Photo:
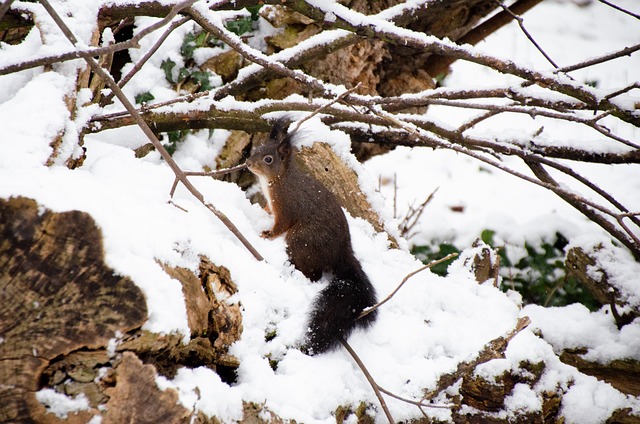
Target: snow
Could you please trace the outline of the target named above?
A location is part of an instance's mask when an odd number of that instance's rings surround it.
[[[76,84],[69,77],[82,62],[75,61],[47,73],[40,68],[0,77],[0,197],[26,196],[55,211],[82,210],[94,217],[104,236],[105,261],[117,274],[129,276],[145,295],[149,316],[143,328],[160,334],[177,333],[188,341],[189,331],[181,285],[163,272],[160,263],[197,270],[200,254],[228,268],[240,291],[227,301],[242,304],[244,333],[229,351],[240,360],[237,383],[229,385],[209,368],[180,369],[174,379],[157,378],[160,389],[177,389],[183,406],[229,423],[242,417],[243,401],[255,402],[285,419],[315,423],[334,422],[335,407],[366,402],[382,417],[378,402],[365,378],[344,348],[311,358],[297,350],[312,300],[326,282],[312,284],[287,262],[284,239],[264,240],[258,235],[273,224],[271,216],[250,201],[237,185],[207,178],[191,179],[207,200],[226,214],[266,260],[259,263],[218,220],[180,185],[172,201],[181,208],[168,203],[174,176],[156,152],[138,160],[131,151],[146,142],[137,128],[126,128],[84,137],[87,159],[79,169],[69,170],[63,164],[67,158],[77,156],[76,134],[95,110],[81,107],[73,121],[64,99]],[[618,331],[608,306],[594,312],[579,304],[558,308],[523,305],[518,293],[499,291],[490,281],[479,285],[464,262],[473,251],[468,250],[452,266],[446,279],[426,270],[412,277],[394,297],[379,310],[379,318],[368,331],[356,331],[348,340],[381,386],[401,396],[419,400],[424,389],[433,389],[440,375],[454,370],[459,362],[472,359],[487,342],[512,330],[519,317],[529,316],[533,323],[512,340],[504,358],[481,365],[476,372],[489,380],[507,371],[516,371],[522,361],[546,363],[545,372],[533,388],[519,383],[505,401],[508,417],[541,409],[542,392],[565,391],[561,410],[568,423],[602,423],[616,408],[630,407],[640,412],[640,401],[559,361],[556,354],[564,349],[586,348],[585,360],[604,362],[627,358],[640,360],[640,319]],[[420,202],[439,187],[418,225],[412,243],[447,241],[468,248],[484,229],[496,230],[496,240],[521,245],[526,240],[549,240],[558,232],[600,257],[612,282],[631,306],[640,306],[639,266],[623,248],[612,245],[599,229],[551,193],[451,151],[401,148],[361,164],[349,153],[346,133],[328,129],[315,117],[301,126],[298,147],[323,137],[358,175],[359,183],[390,229],[411,203]],[[629,18],[598,3],[581,9],[570,3],[544,2],[525,16],[525,23],[562,67],[639,41]],[[390,250],[387,235],[377,234],[364,220],[348,217],[355,252],[381,298],[392,292],[405,276],[423,265],[403,248]],[[598,133],[563,126],[548,118],[503,114],[476,127],[470,134],[489,139],[507,134],[520,142],[544,127],[536,142],[585,146],[585,141],[610,152]],[[179,63],[181,39],[194,25],[186,24],[172,32],[162,48],[124,89],[129,97],[150,90],[158,102],[176,98],[159,66],[167,57]],[[637,165],[621,166],[580,165],[575,170],[594,176],[633,210],[640,210],[640,173]],[[173,156],[186,171],[213,168],[228,131],[202,131],[189,135]],[[577,81],[598,80],[598,96],[640,79],[640,63],[637,55],[573,73]],[[548,67],[513,24],[476,47],[479,52],[500,52],[512,61]],[[46,46],[34,30],[20,46],[1,45],[0,65],[69,49],[69,44],[48,22]],[[513,79],[461,61],[439,91],[469,88],[470,77],[477,86],[506,87]],[[75,13],[70,25],[80,40],[88,45],[97,1],[67,0],[53,5]],[[89,406],[83,397],[69,398],[47,389],[37,392],[37,399],[60,417]],[[454,128],[479,113],[445,106],[430,106],[427,117]],[[285,60],[305,48],[330,41],[346,32],[328,31],[267,60]],[[396,421],[421,417],[419,409],[390,398],[387,402]],[[361,17],[332,2],[313,2],[327,11],[327,19],[345,16],[359,24]],[[141,48],[130,50],[134,61],[144,55],[163,31],[142,39]],[[52,152],[50,141],[62,135],[62,153],[52,167],[45,166]],[[225,98],[215,107],[250,108],[261,106]],[[447,409],[426,409],[428,416],[446,421],[451,415]],[[629,126],[618,128],[628,140],[639,140],[639,129]],[[157,19],[136,18],[137,28],[145,28]],[[398,7],[375,18],[378,23],[403,9]],[[112,354],[122,335],[115,333],[108,346]],[[529,172],[514,159],[505,162],[516,170]],[[376,182],[397,181],[396,204],[391,184]],[[100,113],[122,110],[117,102]],[[208,99],[187,106],[209,107]],[[619,3],[633,9],[635,2],[629,0]],[[420,2],[408,2],[402,7],[414,7]],[[275,31],[263,22],[263,32]],[[522,94],[540,88],[520,88]],[[294,95],[287,100],[307,101]],[[404,33],[389,25],[386,30]],[[276,333],[268,342],[265,334]],[[247,75],[258,67],[247,67]]]
[[[608,306],[604,307],[599,311],[591,312],[581,304],[574,304],[560,308],[545,308],[535,305],[529,305],[524,308],[524,313],[531,317],[533,327],[541,331],[544,339],[548,341],[560,352],[567,349],[588,348],[587,354],[582,355],[585,360],[606,363],[619,358],[626,358],[640,360],[640,326],[636,324],[624,326],[619,332]]]
[[[236,421],[242,419],[242,392],[235,388],[229,388],[213,370],[202,367],[192,369],[181,368],[174,379],[170,381],[163,377],[158,377],[157,384],[163,390],[170,388],[177,390],[180,395],[179,402],[189,410],[199,410],[210,416],[214,415],[223,422]]]
[[[35,393],[36,399],[46,407],[47,411],[54,414],[60,418],[67,418],[68,414],[79,411],[89,409],[89,403],[84,394],[80,394],[74,397],[70,397],[57,392],[52,389],[43,389]]]
[[[592,377],[581,377],[564,396],[563,401],[562,412],[567,418],[566,422],[569,424],[596,424],[605,422],[612,412],[617,409],[626,407],[629,403],[627,398],[608,384],[603,384]]]
[[[624,303],[636,308],[640,308],[640,280],[637,275],[640,275],[640,266],[627,251],[615,245],[608,239],[591,235],[584,235],[575,238],[569,245],[568,249],[575,247],[581,248],[588,254],[596,259],[600,266],[589,266],[587,270],[588,274],[596,281],[602,281],[605,275],[609,284],[619,292],[619,297]]]
[[[12,138],[20,142],[3,142],[3,152],[0,156],[0,165],[3,169],[20,167],[28,169],[44,164],[52,152],[48,143],[64,130],[69,114],[64,103],[63,98],[69,86],[66,78],[61,74],[50,72],[36,75],[20,89],[15,94],[10,100],[0,104],[0,113],[3,118],[2,126],[5,133],[4,141]],[[35,110],[31,102],[34,97],[38,99],[40,106]],[[4,82],[4,77],[0,77],[0,83]],[[8,82],[13,82],[11,77]],[[27,122],[24,117],[29,117]],[[20,158],[19,162],[14,158]]]

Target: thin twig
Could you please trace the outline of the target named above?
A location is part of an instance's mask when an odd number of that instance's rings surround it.
[[[85,59],[104,55],[131,48],[135,48],[139,47],[139,41],[146,36],[169,23],[174,17],[184,9],[188,7],[198,0],[186,0],[176,4],[164,18],[140,31],[129,40],[119,43],[112,44],[107,46],[83,50],[77,49],[66,53],[38,58],[11,65],[0,67],[0,75],[9,74],[23,70],[54,63],[58,63],[81,58]],[[220,0],[219,5],[226,3],[232,0]]]
[[[472,119],[460,126],[456,131],[461,134],[469,129],[486,120],[503,112],[495,110],[490,110]]]
[[[521,30],[529,40],[535,47],[547,60],[553,67],[557,69],[558,67],[557,65],[545,51],[540,46],[529,32],[524,25],[524,20],[521,16],[517,15],[510,10],[506,5],[498,0],[494,0],[505,12],[512,16],[512,18],[516,20]]]
[[[247,164],[241,164],[233,167],[204,172],[186,171],[183,173],[187,176],[219,176],[243,170],[247,168]]]
[[[330,107],[334,104],[340,101],[353,92],[358,89],[362,85],[359,82],[357,85],[343,92],[335,98],[327,103],[322,105],[311,113],[299,121],[293,131],[293,133],[297,132],[300,127],[302,123],[310,119],[314,116]]]
[[[246,164],[242,164],[237,166],[229,168],[218,170],[202,172],[192,171],[183,171],[183,175],[186,177],[193,176],[219,176],[238,171],[246,169]],[[169,194],[170,198],[173,198],[176,189],[180,180],[178,176],[176,175]]]
[[[569,274],[565,274],[564,277],[555,284],[548,293],[543,303],[542,304],[543,307],[548,307],[552,299],[556,292],[564,286],[567,280]]]
[[[612,60],[624,56],[628,56],[636,51],[640,50],[640,43],[632,46],[595,58],[578,63],[573,65],[560,68],[556,69],[555,72],[571,72],[576,70],[581,69]]]
[[[422,410],[424,407],[436,409],[451,409],[454,405],[443,405],[427,403],[424,403],[425,399],[420,400],[418,401],[402,397],[378,385],[379,390],[383,393],[389,396],[406,403],[412,404],[418,407],[424,413]]]
[[[177,28],[190,20],[190,17],[181,17],[181,18],[171,23],[171,24],[149,50],[132,68],[118,83],[118,87],[122,88],[141,70],[144,65],[162,45],[168,36]],[[109,103],[114,96],[114,92],[110,92],[101,102],[102,107],[103,106]]]
[[[257,260],[263,260],[262,256],[256,250],[229,219],[220,211],[211,204],[205,200],[203,195],[192,185],[184,173],[166,150],[148,125],[140,115],[134,106],[118,86],[110,74],[100,67],[96,61],[90,57],[85,57],[84,59],[95,73],[105,81],[110,88],[115,92],[117,97],[129,112],[139,126],[183,185],[193,195],[223,223],[241,242],[253,255]],[[66,24],[47,0],[40,0],[40,2],[55,22],[60,29],[74,46],[79,42]],[[197,1],[195,0],[189,0],[187,3]]]
[[[406,275],[400,283],[388,296],[378,303],[362,311],[358,318],[358,319],[362,318],[377,309],[392,298],[409,279],[415,275],[425,270],[448,260],[458,256],[458,253],[452,253],[442,258],[433,261]]]
[[[367,379],[380,403],[383,410],[390,424],[394,424],[395,421],[389,411],[385,401],[380,392],[379,387],[371,375],[368,371],[366,367],[355,352],[345,340],[341,338],[340,341],[342,344],[352,357]]]
[[[630,84],[630,85],[614,91],[604,97],[604,98],[608,100],[615,97],[637,88],[640,88],[640,83],[638,82],[634,82],[636,83]]]
[[[413,204],[409,209],[409,210],[401,222],[399,226],[400,232],[402,236],[408,239],[414,235],[409,233],[417,223],[419,219],[424,212],[427,205],[431,202],[439,188],[438,186],[417,208],[413,208]],[[394,188],[394,204],[395,202],[395,186]],[[395,211],[395,204],[394,206],[394,213]]]
[[[606,0],[599,0],[600,2],[609,6],[613,8],[637,19],[640,19],[640,15],[637,14],[629,11]]]

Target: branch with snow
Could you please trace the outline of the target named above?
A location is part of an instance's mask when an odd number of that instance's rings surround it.
[[[242,192],[252,183],[245,173],[228,177],[232,182],[200,179],[194,188],[194,177],[216,177],[244,169],[243,161],[255,141],[248,134],[268,132],[275,117],[291,113],[301,133],[311,127],[310,141],[330,141],[353,169],[360,166],[347,151],[352,146],[396,151],[414,159],[426,153],[471,162],[475,174],[467,179],[490,175],[496,192],[516,181],[542,198],[526,199],[536,205],[558,199],[567,221],[584,216],[585,225],[617,241],[613,254],[593,250],[600,261],[611,267],[593,265],[580,258],[580,273],[592,278],[603,298],[608,299],[604,279],[597,276],[607,274],[620,295],[598,312],[585,312],[593,320],[615,329],[607,320],[612,313],[618,329],[636,329],[637,305],[632,284],[635,269],[629,264],[640,258],[640,214],[637,202],[600,174],[619,169],[636,169],[640,163],[636,80],[595,88],[596,82],[584,77],[584,72],[637,54],[640,47],[635,41],[623,48],[612,44],[558,67],[563,58],[555,53],[542,52],[552,58],[552,70],[547,63],[531,65],[526,60],[509,60],[474,46],[427,34],[419,17],[432,13],[430,0],[403,2],[369,16],[347,8],[334,1],[278,2],[305,15],[285,29],[270,27],[265,8],[260,19],[256,13],[236,10],[242,6],[257,6],[257,1],[148,2],[154,11],[125,20],[125,12],[136,6],[126,0],[94,3],[92,18],[110,8],[117,14],[82,34],[83,45],[73,16],[52,10],[79,1],[3,2],[0,15],[8,9],[38,11],[37,25],[20,52],[38,53],[30,56],[8,54],[0,61],[3,88],[16,86],[41,77],[40,90],[82,72],[82,83],[68,83],[54,96],[65,101],[77,95],[77,102],[63,108],[65,121],[53,130],[45,128],[46,138],[66,134],[79,159],[74,170],[62,169],[63,162],[38,164],[43,179],[58,173],[76,181],[128,160],[140,167],[140,176],[156,170],[168,187],[170,203],[183,211],[192,210],[181,230],[162,239],[170,254],[158,255],[166,262],[190,266],[197,255],[208,255],[225,266],[243,288],[236,295],[242,301],[245,332],[234,348],[241,361],[243,384],[235,386],[221,381],[216,373],[184,368],[171,384],[181,387],[181,401],[191,402],[190,411],[202,411],[194,400],[225,399],[224,407],[253,397],[269,396],[267,407],[283,411],[292,403],[288,395],[306,388],[304,385],[324,377],[313,373],[316,368],[348,376],[353,394],[337,396],[321,406],[321,417],[331,416],[336,405],[348,398],[374,406],[378,398],[384,413],[404,420],[419,416],[414,406],[431,419],[438,413],[427,410],[436,395],[445,408],[441,421],[457,416],[456,383],[483,369],[482,364],[503,356],[510,341],[517,346],[506,361],[518,367],[517,359],[544,356],[553,373],[563,369],[565,380],[553,380],[569,387],[584,376],[573,370],[569,373],[546,344],[534,354],[518,352],[522,338],[545,343],[532,331],[523,331],[534,308],[524,305],[515,293],[505,294],[496,289],[499,279],[496,273],[494,284],[471,284],[467,274],[442,278],[429,272],[417,274],[450,256],[415,270],[420,264],[410,253],[390,247],[357,218],[350,222],[359,254],[379,293],[389,295],[371,310],[379,308],[380,326],[354,335],[345,347],[367,377],[376,398],[343,349],[321,358],[301,357],[291,328],[302,327],[305,302],[315,294],[285,263],[283,240],[254,242],[268,255],[268,263],[238,258],[224,251],[233,244],[244,254],[244,247],[229,235],[233,243],[211,243],[210,234],[215,233],[219,227],[224,237],[229,232],[214,219],[215,232],[199,233],[205,220],[186,205],[193,196],[216,215],[256,258],[261,258],[235,225],[257,234],[270,218],[260,208],[247,201],[254,187]],[[406,235],[415,226],[425,234],[422,220],[453,233],[459,229],[433,212],[448,207],[455,213],[495,200],[486,196],[475,204],[465,204],[474,194],[465,186],[439,190],[435,197],[433,187],[441,184],[422,169],[415,179],[431,195],[399,224]],[[459,82],[434,80],[428,74],[420,84],[399,85],[399,91],[384,91],[378,83],[390,74],[384,65],[403,57],[422,78],[428,62],[424,57],[459,59],[481,71]],[[355,55],[383,46],[367,64],[374,74],[368,85],[357,79],[342,84],[313,68],[313,64],[353,49]],[[163,60],[180,62],[181,71],[206,70],[210,89],[191,93],[175,82]],[[550,43],[535,40],[535,27],[524,28],[519,15],[539,0],[521,0],[509,5],[496,0],[482,3],[502,8],[500,18],[488,18],[487,26],[505,18],[518,21],[527,37],[539,47]],[[305,376],[304,383],[275,400],[281,393],[265,394],[257,388],[282,378]],[[396,364],[383,357],[395,358],[418,345],[407,339],[423,337],[415,357],[415,368],[396,375]],[[47,38],[58,29],[42,19],[45,6],[75,46],[70,52],[66,40],[49,47]],[[236,68],[223,76],[206,63],[226,55],[238,58]],[[268,40],[293,28],[307,31],[283,48]],[[103,57],[129,48],[133,60],[120,70]],[[135,35],[105,47],[94,47],[114,41],[108,28],[130,27]],[[173,152],[162,143],[163,133],[186,135]],[[234,19],[259,19],[248,33],[234,32]],[[210,40],[196,47],[196,54],[181,53],[188,37]],[[86,204],[52,200],[48,193],[40,197],[62,208],[86,208]],[[98,94],[89,77],[103,81],[111,91]],[[12,183],[1,185],[3,192],[13,195],[23,189]],[[322,381],[315,389],[331,392],[335,381]],[[407,162],[385,166],[385,171],[400,173]],[[456,173],[452,163],[421,165],[444,168],[444,172]],[[84,57],[91,71],[67,61]],[[402,410],[383,395],[413,405]],[[633,192],[636,180],[614,183]],[[472,342],[463,346],[457,333],[466,331]],[[150,94],[137,108],[131,100],[140,94]],[[9,181],[20,180],[14,177],[23,170],[9,167]],[[105,240],[114,243],[114,232],[105,225]],[[307,416],[290,414],[301,421],[313,421],[316,411]],[[210,396],[199,391],[213,388],[225,396]],[[486,75],[499,75],[499,82],[484,84]],[[440,195],[463,200],[442,205]],[[632,270],[623,277],[616,267],[620,263]],[[30,128],[12,131],[28,140]],[[525,387],[540,398],[544,387]],[[467,304],[483,304],[466,317]],[[238,409],[221,417],[238,421]],[[3,44],[0,48],[10,53],[21,49]],[[223,207],[234,223],[206,198]],[[511,191],[503,203],[517,202]],[[166,191],[157,202],[166,208]],[[115,84],[116,70],[126,75]],[[2,98],[21,95],[17,88]],[[175,192],[182,183],[190,193]],[[30,46],[38,31],[45,35]],[[202,371],[202,380],[197,384],[194,376]],[[145,294],[164,296],[150,289]]]

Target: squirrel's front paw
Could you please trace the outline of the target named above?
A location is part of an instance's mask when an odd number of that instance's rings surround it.
[[[264,238],[268,239],[272,239],[275,237],[272,231],[270,230],[266,230],[261,233],[261,237]]]

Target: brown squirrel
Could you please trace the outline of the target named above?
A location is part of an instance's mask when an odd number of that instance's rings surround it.
[[[287,253],[293,265],[312,281],[318,281],[324,273],[332,274],[332,280],[320,293],[314,303],[309,319],[308,330],[303,350],[310,354],[321,353],[336,347],[342,338],[346,338],[356,326],[366,327],[372,323],[377,315],[375,311],[358,320],[359,315],[366,308],[377,303],[375,290],[353,252],[348,224],[343,211],[333,194],[320,182],[300,169],[293,157],[292,139],[296,133],[286,133],[290,122],[280,118],[273,126],[268,142],[257,149],[246,162],[249,170],[258,177],[269,208],[275,217],[273,228],[262,233],[263,237],[272,239],[286,232]]]

